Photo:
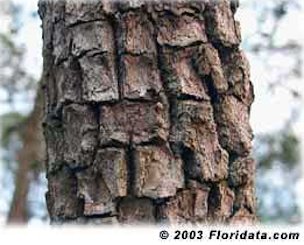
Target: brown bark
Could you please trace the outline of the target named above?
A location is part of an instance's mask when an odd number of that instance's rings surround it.
[[[46,82],[45,135],[47,146],[47,171],[49,190],[47,194],[48,209],[52,220],[56,222],[99,223],[142,223],[251,222],[255,220],[254,174],[255,162],[250,158],[252,134],[249,122],[249,112],[254,97],[249,75],[249,66],[244,54],[239,48],[240,40],[239,24],[233,18],[237,2],[204,0],[190,1],[95,1],[40,1],[40,12],[43,22],[44,54],[44,78]]]

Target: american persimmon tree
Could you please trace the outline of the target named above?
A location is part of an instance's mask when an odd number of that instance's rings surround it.
[[[239,23],[233,18],[238,5],[237,1],[220,0],[172,1],[144,1],[140,0],[110,1],[105,0],[83,1],[60,1],[40,0],[39,12],[43,22],[44,56],[45,117],[44,128],[47,149],[48,209],[53,222],[97,223],[185,223],[210,222],[231,223],[256,221],[255,208],[254,179],[255,163],[251,156],[252,131],[249,122],[250,108],[254,97],[249,71],[249,65],[244,54],[239,47],[241,41]]]

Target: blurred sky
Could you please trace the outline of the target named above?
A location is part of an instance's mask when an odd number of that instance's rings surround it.
[[[275,131],[281,128],[290,116],[294,107],[299,106],[302,108],[300,116],[298,120],[294,125],[294,129],[301,141],[301,157],[302,169],[304,169],[304,111],[303,98],[300,102],[296,103],[288,90],[282,88],[277,89],[274,94],[269,91],[268,85],[271,80],[268,70],[264,67],[265,63],[255,58],[254,56],[247,53],[251,68],[251,78],[254,84],[255,96],[255,100],[252,106],[251,113],[251,124],[255,134]],[[302,0],[301,5],[301,9],[291,9],[289,13],[285,16],[278,32],[276,42],[281,43],[285,43],[294,39],[304,47],[304,25],[302,24],[304,19],[304,4]],[[252,2],[251,0],[241,0],[241,6],[237,13],[236,18],[240,21],[241,25],[242,36],[245,42],[247,37],[253,36],[258,28],[256,19],[257,15],[256,9],[250,8],[246,6]],[[304,217],[304,176],[296,183],[297,200],[303,217]],[[300,79],[288,79],[288,86],[295,89],[304,98],[304,82],[303,77]],[[280,171],[275,171],[269,178],[270,183],[280,185]],[[281,67],[288,66],[290,61],[283,55],[276,60],[276,66]],[[304,61],[302,64],[302,71],[304,71]],[[243,43],[245,50],[246,48],[246,43]],[[304,59],[304,54],[302,51],[302,59]]]
[[[255,133],[265,133],[274,131],[281,128],[290,116],[291,108],[296,106],[292,97],[285,89],[277,89],[274,94],[269,91],[268,87],[268,83],[270,79],[268,71],[264,66],[264,62],[261,62],[251,55],[247,54],[251,67],[251,76],[255,89],[255,100],[251,112],[251,124]],[[42,37],[39,18],[36,13],[37,7],[37,0],[13,0],[13,2],[21,5],[23,9],[19,22],[21,28],[16,41],[25,46],[27,51],[24,64],[27,71],[31,74],[38,80],[42,71]],[[304,45],[304,27],[303,23],[304,15],[304,6],[302,6],[302,10],[289,13],[283,22],[278,35],[278,42],[284,42],[287,40],[298,40],[296,41]],[[236,17],[241,22],[242,33],[243,39],[254,34],[257,29],[256,22],[257,14],[255,10],[245,7],[252,0],[241,0],[241,7],[238,11]],[[301,148],[303,160],[304,144],[304,113],[302,113],[300,118],[295,126],[295,130],[302,142]],[[297,184],[298,199],[302,210],[302,214],[304,214],[304,177]],[[304,90],[303,81],[295,80],[289,80],[288,84],[299,92],[304,98]],[[16,110],[23,112],[28,112],[31,110],[32,100],[28,103],[21,103],[16,106]],[[0,32],[5,30],[10,21],[10,16],[1,16]],[[289,61],[284,56],[276,60],[277,65],[287,66]],[[0,115],[9,111],[10,107],[0,104]],[[280,176],[272,175],[270,181],[275,182]],[[1,169],[2,164],[0,164],[0,180],[3,173]],[[0,0],[0,5],[7,0]],[[243,43],[245,50],[247,43]],[[1,208],[1,197],[0,197],[0,212]],[[0,224],[1,222],[1,212],[0,214]],[[301,68],[304,72],[304,67]]]

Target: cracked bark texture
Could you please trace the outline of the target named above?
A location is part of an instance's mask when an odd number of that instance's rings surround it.
[[[39,12],[43,22],[45,95],[46,99],[44,128],[47,150],[47,173],[48,183],[47,202],[51,220],[57,223],[102,224],[116,224],[197,223],[201,222],[228,223],[253,223],[256,219],[256,209],[254,187],[255,161],[251,158],[251,143],[253,136],[249,121],[250,108],[254,97],[247,60],[239,46],[241,42],[239,24],[234,17],[238,2],[225,0],[167,1],[142,1],[138,0],[114,1],[95,0],[91,1],[52,1],[40,0]]]

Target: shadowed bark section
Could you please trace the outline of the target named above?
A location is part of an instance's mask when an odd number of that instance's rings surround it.
[[[74,173],[72,173],[67,167],[63,167],[55,173],[51,173],[47,176],[49,183],[48,187],[48,191],[46,194],[46,199],[47,203],[48,211],[54,222],[66,219],[76,219],[78,216],[83,214],[83,202],[77,198],[77,179]]]
[[[123,197],[127,195],[127,171],[125,151],[123,149],[111,148],[106,148],[98,151],[93,166],[83,171],[77,172],[78,186],[78,197],[84,200],[84,215],[87,216],[111,214],[115,214],[115,200],[119,197]]]
[[[71,222],[83,224],[146,223],[194,223],[207,222],[234,223],[255,221],[255,207],[254,184],[255,161],[250,157],[251,149],[252,131],[249,124],[249,112],[254,96],[246,57],[239,47],[240,35],[239,24],[233,19],[237,4],[228,0],[166,1],[59,1],[41,1],[39,7],[43,22],[44,50],[44,77],[47,82],[46,95],[47,103],[45,108],[46,120],[47,164],[49,184],[48,202],[51,219],[58,222]]]
[[[213,114],[213,110],[210,102],[179,101],[177,107],[177,119],[172,126],[171,139],[172,143],[181,147],[182,152],[185,162],[184,169],[190,179],[196,179],[202,182],[214,181],[218,181],[227,177],[228,169],[228,154],[221,147],[219,143],[215,124],[212,116]]]

